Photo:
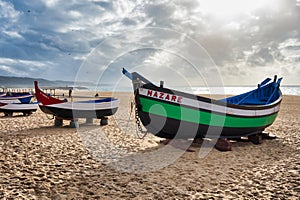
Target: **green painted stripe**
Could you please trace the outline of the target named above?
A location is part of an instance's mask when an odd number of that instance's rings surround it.
[[[251,127],[259,127],[268,125],[274,122],[275,118],[277,117],[277,113],[269,116],[261,117],[247,118],[230,116],[226,116],[218,114],[201,111],[194,109],[184,107],[180,107],[179,105],[170,104],[158,101],[140,97],[140,99],[142,106],[142,111],[157,115],[185,121],[195,123],[207,125],[227,127],[238,127],[242,128]]]

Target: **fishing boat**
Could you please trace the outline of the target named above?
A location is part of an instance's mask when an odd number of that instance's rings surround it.
[[[57,120],[58,119],[75,120],[79,118],[85,118],[89,119],[96,118],[101,119],[101,125],[107,124],[106,117],[113,115],[117,111],[119,103],[119,99],[111,97],[105,98],[101,98],[94,100],[70,102],[52,97],[41,90],[38,86],[38,82],[36,80],[34,83],[36,95],[37,101],[38,99],[40,109],[45,113],[55,116]]]
[[[7,93],[4,95],[0,96],[0,102],[5,103],[19,103],[26,104],[30,103],[31,100],[33,96],[32,94],[25,92],[27,93]]]
[[[24,116],[27,115],[29,116],[30,115],[37,110],[38,104],[36,103],[30,103],[26,104],[20,103],[6,103],[0,102],[0,112],[2,112],[6,115],[4,116],[12,116],[14,112],[15,114],[17,112],[23,113]]]
[[[148,132],[152,133],[159,137],[168,139],[179,138],[222,138],[240,138],[246,136],[250,137],[261,133],[275,121],[279,111],[282,95],[279,87],[282,79],[275,77],[273,81],[269,78],[265,79],[256,89],[239,95],[223,99],[217,100],[178,91],[163,87],[163,85],[157,86],[141,75],[136,72],[131,73],[123,68],[123,74],[132,80],[135,98],[136,114]]]

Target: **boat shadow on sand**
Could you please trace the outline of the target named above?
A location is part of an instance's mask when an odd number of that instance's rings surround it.
[[[32,114],[26,114],[28,113],[22,114],[24,113],[17,113],[19,114],[8,115],[4,115],[6,114],[1,115],[0,118],[22,118],[30,116]]]
[[[255,144],[257,145],[262,144],[264,140],[273,140],[277,138],[276,136],[268,133],[262,133],[261,132],[260,137],[251,137],[253,136],[230,139],[215,139],[201,138],[197,138],[192,141],[182,139],[174,140],[165,139],[160,141],[159,146],[162,146],[170,144],[172,147],[183,150],[184,151],[191,152],[195,152],[197,148],[213,148],[213,147],[220,151],[230,151],[234,149],[232,148],[239,147],[243,147]]]

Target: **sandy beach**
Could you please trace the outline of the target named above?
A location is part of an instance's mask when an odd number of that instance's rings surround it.
[[[121,98],[120,108],[115,116],[109,118],[109,124],[103,127],[99,127],[99,120],[95,119],[93,125],[84,126],[84,120],[80,120],[80,129],[69,128],[67,120],[61,128],[53,127],[53,119],[39,110],[30,116],[26,117],[16,114],[12,117],[5,117],[1,112],[0,117],[0,199],[7,199],[299,199],[300,193],[300,180],[299,176],[300,160],[300,96],[284,96],[278,118],[272,126],[268,127],[266,131],[278,136],[273,140],[265,140],[261,145],[255,145],[249,142],[234,142],[232,150],[224,153],[213,148],[205,158],[199,158],[199,146],[193,144],[191,148],[195,152],[182,152],[181,156],[166,166],[160,167],[154,163],[171,157],[172,152],[157,154],[164,145],[158,144],[160,139],[149,134],[143,139],[137,138],[133,115],[129,119],[130,107],[130,96],[124,92],[115,96]],[[143,173],[143,163],[137,163],[133,156],[138,156],[140,161],[150,165]],[[156,151],[155,157],[146,157]]]

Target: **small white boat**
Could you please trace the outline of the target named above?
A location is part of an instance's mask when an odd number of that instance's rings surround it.
[[[9,95],[6,93],[1,93],[0,96],[0,102],[5,103],[9,103],[7,104],[14,103],[19,103],[26,104],[30,103],[31,99],[33,96],[32,94],[28,93],[9,93]]]
[[[0,112],[2,112],[6,115],[4,116],[10,116],[14,115],[12,114],[18,112],[20,113],[23,113],[23,115],[30,115],[37,110],[38,106],[38,104],[36,103],[23,104],[21,103],[6,103],[0,102]]]

